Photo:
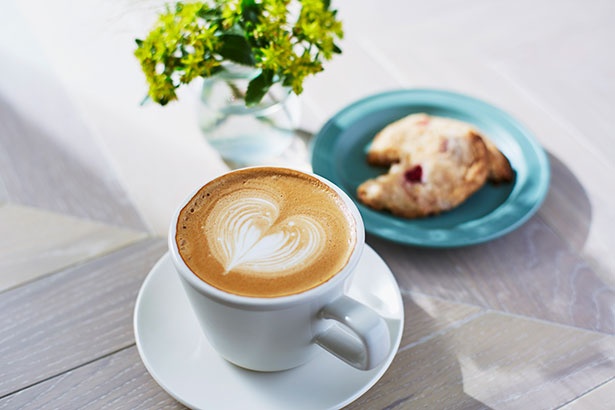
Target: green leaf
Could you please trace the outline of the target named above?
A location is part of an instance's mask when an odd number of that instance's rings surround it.
[[[256,4],[255,0],[242,0],[242,15],[244,22],[257,23],[259,20],[260,10],[262,6]]]
[[[245,101],[247,106],[253,106],[259,103],[267,92],[273,83],[274,72],[270,70],[263,70],[258,76],[251,80],[249,84],[246,92]]]
[[[198,10],[196,14],[199,17],[209,21],[213,21],[219,18],[219,11],[215,9],[212,9],[206,6],[204,6]]]
[[[235,34],[224,34],[220,36],[222,45],[219,52],[222,57],[240,64],[251,66],[255,65],[255,59],[250,45],[244,36]]]

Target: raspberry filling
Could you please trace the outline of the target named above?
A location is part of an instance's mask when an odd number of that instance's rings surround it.
[[[423,173],[421,165],[417,165],[405,171],[404,176],[405,180],[410,183],[418,183],[422,182],[422,175]]]

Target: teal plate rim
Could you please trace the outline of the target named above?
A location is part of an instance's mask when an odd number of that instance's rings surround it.
[[[432,89],[402,89],[375,94],[359,100],[344,108],[328,120],[313,139],[310,147],[313,172],[326,178],[340,187],[353,199],[363,217],[366,231],[371,234],[399,243],[428,247],[458,247],[482,243],[509,233],[523,224],[539,209],[547,194],[550,178],[550,169],[547,155],[535,138],[528,130],[507,113],[482,100],[452,91]],[[357,200],[356,187],[365,180],[387,172],[387,168],[369,166],[365,161],[366,149],[376,133],[389,123],[412,113],[425,112],[429,114],[454,118],[471,123],[488,136],[508,158],[515,172],[515,179],[513,183],[497,185],[487,184],[456,208],[436,216],[419,219],[404,219],[383,211],[376,211],[367,207]]]

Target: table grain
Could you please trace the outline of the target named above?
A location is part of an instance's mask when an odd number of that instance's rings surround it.
[[[517,230],[487,243],[454,249],[428,249],[398,244],[368,234],[367,241],[391,268],[402,292],[405,314],[402,342],[391,367],[369,391],[347,407],[353,409],[615,409],[615,176],[613,132],[615,125],[615,3],[609,0],[520,1],[510,2],[488,0],[415,2],[355,0],[335,3],[347,29],[342,53],[316,78],[309,80],[301,98],[304,114],[301,128],[312,134],[335,112],[355,100],[377,92],[401,88],[438,88],[464,93],[499,106],[528,127],[549,155],[551,178],[548,194],[540,210]],[[52,31],[42,37],[36,28],[49,14],[37,11],[45,2],[10,1],[0,7],[0,62],[0,350],[0,409],[171,409],[183,407],[158,386],[143,366],[136,348],[132,321],[137,292],[153,265],[166,251],[165,230],[170,217],[168,208],[188,186],[174,186],[182,167],[192,170],[190,178],[204,180],[222,171],[218,162],[207,160],[186,124],[186,105],[166,110],[140,107],[130,122],[120,113],[138,102],[117,98],[111,105],[104,90],[120,96],[121,77],[107,79],[72,67],[59,51],[66,37]],[[102,17],[86,39],[101,45],[112,35],[137,36],[131,24],[148,3],[91,1]],[[56,16],[72,10],[82,23],[97,14],[80,5],[72,9],[66,0],[53,3]],[[170,129],[185,130],[186,139],[174,135],[172,144],[152,128],[157,117]],[[77,47],[73,58],[82,59],[84,67],[98,60]],[[111,73],[126,68],[119,61],[103,68]],[[67,22],[66,32],[93,26]],[[33,56],[13,52],[25,48],[42,52]]]

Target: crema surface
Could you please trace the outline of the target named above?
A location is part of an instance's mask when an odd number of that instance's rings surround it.
[[[236,171],[213,181],[203,187],[181,211],[178,221],[176,239],[181,257],[195,274],[210,285],[230,293],[254,297],[274,297],[300,293],[327,281],[346,265],[356,243],[356,229],[354,220],[343,201],[334,190],[314,177],[290,170],[274,168],[259,168]]]

